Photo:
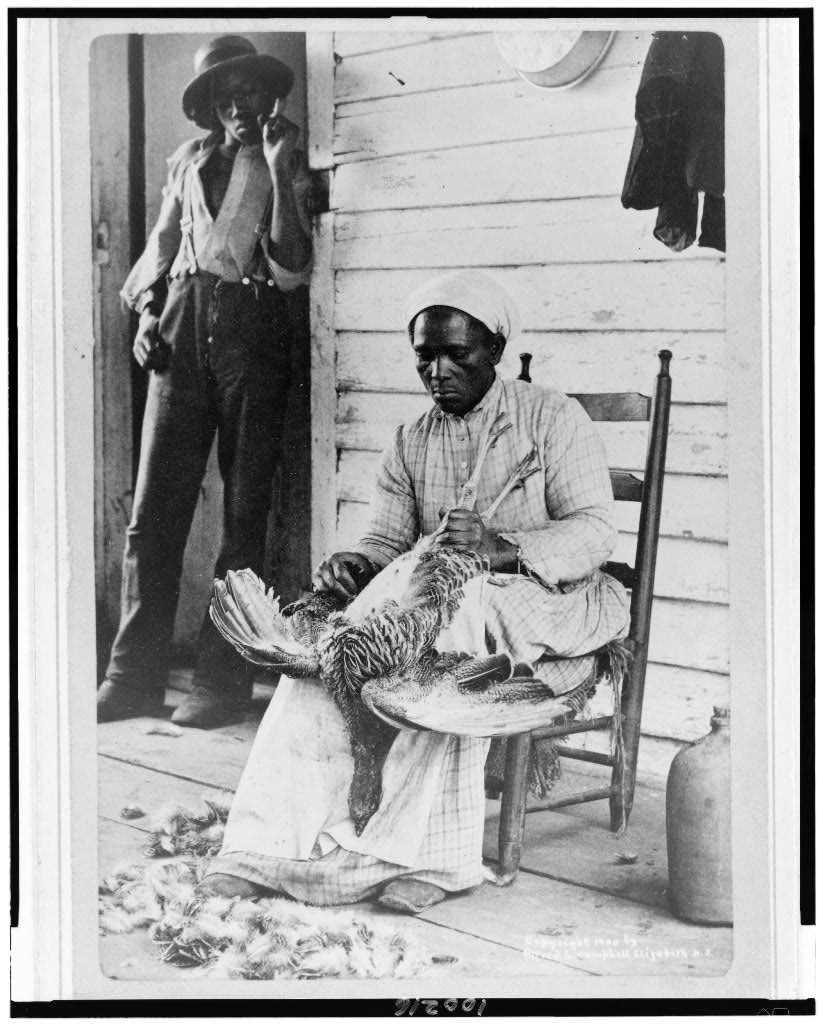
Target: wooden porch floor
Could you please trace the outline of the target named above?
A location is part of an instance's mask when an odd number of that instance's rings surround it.
[[[607,806],[601,801],[528,817],[521,871],[513,885],[501,888],[488,883],[463,895],[451,897],[415,918],[403,918],[401,923],[420,938],[431,952],[458,959],[432,968],[427,977],[488,974],[492,976],[655,975],[717,976],[726,973],[732,961],[732,928],[691,925],[677,920],[668,909],[664,781],[654,778],[638,785],[629,830],[619,839],[609,831]],[[201,794],[236,788],[257,727],[273,690],[257,684],[253,709],[242,723],[211,731],[186,730],[178,737],[145,733],[158,720],[141,718],[98,726],[99,870],[102,878],[116,863],[140,860],[150,815],[171,802],[199,808]],[[99,937],[102,972],[112,978],[135,979],[180,977],[181,969],[162,963],[146,932]],[[563,760],[563,777],[554,790],[558,796],[590,784],[589,766]],[[499,802],[488,801],[484,855],[495,860]],[[366,902],[353,908],[364,917],[385,919],[391,913]],[[138,804],[148,817],[125,822],[119,813],[126,804]],[[171,689],[167,701],[169,713],[181,694]],[[621,863],[618,853],[637,858]],[[175,681],[186,688],[184,672]]]

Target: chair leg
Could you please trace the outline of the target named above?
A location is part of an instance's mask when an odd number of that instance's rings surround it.
[[[610,812],[610,827],[613,832],[618,832],[627,825],[632,805],[633,794],[629,795],[628,784],[628,776],[626,771],[625,754],[623,759],[619,758],[613,769],[611,783],[613,792],[609,800]]]
[[[519,868],[524,831],[528,768],[531,740],[530,733],[511,735],[507,739],[498,841],[498,879],[503,884],[507,884],[515,878]]]
[[[614,795],[610,798],[611,830],[617,832],[627,825],[633,804],[635,787],[645,673],[645,652],[637,655],[624,681],[622,708],[623,719],[622,726],[623,747],[622,754],[612,772],[612,785],[615,791]]]

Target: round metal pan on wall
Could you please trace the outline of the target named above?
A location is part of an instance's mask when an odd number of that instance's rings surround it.
[[[520,77],[538,88],[556,90],[568,88],[581,82],[593,72],[603,59],[615,35],[613,31],[592,31],[558,30],[554,31],[529,31],[498,32],[494,34],[498,50],[509,65],[515,69]]]

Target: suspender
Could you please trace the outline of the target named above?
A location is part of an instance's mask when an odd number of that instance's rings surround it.
[[[190,163],[186,169],[184,177],[183,210],[183,216],[180,222],[180,226],[183,238],[182,243],[188,263],[188,271],[191,275],[197,272],[197,264],[193,241],[193,225],[191,191],[191,175],[196,172],[194,164]]]
[[[270,231],[273,208],[273,189],[271,187],[262,221],[256,225],[255,231],[257,242],[252,255],[250,268],[244,271],[244,276],[250,277],[255,276],[265,276],[270,281],[271,277],[266,266],[266,273],[262,274],[265,263],[265,255],[262,244],[262,239],[268,235]]]
[[[262,221],[256,225],[255,230],[257,241],[253,249],[247,266],[241,269],[241,279],[249,279],[262,277],[271,282],[271,277],[265,262],[265,254],[261,240],[269,234],[273,209],[273,186],[269,191]],[[191,176],[197,172],[194,163],[189,163],[184,176],[183,203],[183,215],[180,222],[182,237],[182,246],[187,263],[188,274],[196,274],[198,267],[193,239],[194,222],[192,212]],[[217,210],[215,217],[220,214]]]

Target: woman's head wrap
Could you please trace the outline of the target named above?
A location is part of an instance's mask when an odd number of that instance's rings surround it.
[[[510,295],[490,276],[482,271],[469,269],[452,272],[433,278],[412,292],[406,301],[404,310],[407,329],[419,312],[433,306],[444,306],[453,308],[468,314],[486,325],[492,333],[500,333],[507,342],[520,331],[520,319],[518,311]]]

